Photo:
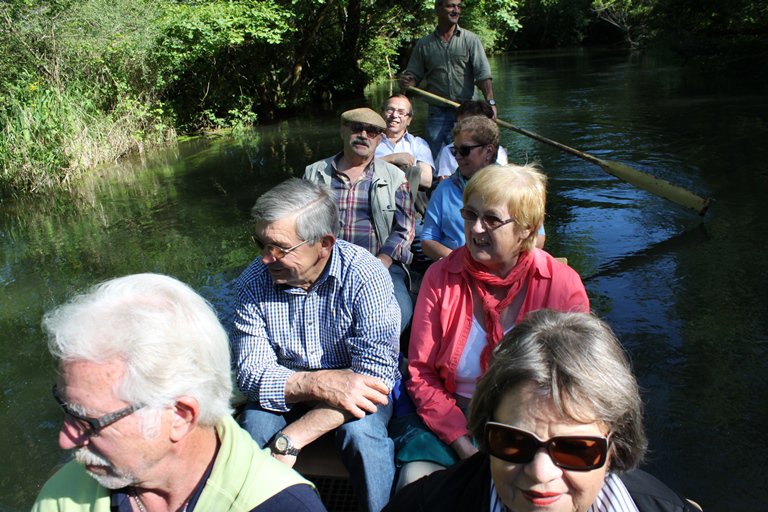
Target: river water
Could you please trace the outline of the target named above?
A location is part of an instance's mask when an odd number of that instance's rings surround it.
[[[705,218],[610,177],[596,166],[504,129],[501,140],[513,161],[538,160],[550,178],[547,221],[547,250],[564,257],[583,277],[595,311],[611,323],[629,352],[643,390],[651,450],[646,467],[674,488],[714,511],[759,511],[768,492],[763,466],[768,450],[761,437],[768,429],[768,264],[763,206],[768,188],[768,83],[764,68],[743,69],[740,63],[711,65],[703,72],[660,57],[600,51],[567,51],[503,56],[492,60],[500,118],[604,159],[621,161],[716,200]],[[39,327],[43,312],[91,284],[110,277],[144,271],[168,273],[190,283],[227,315],[231,281],[256,254],[250,244],[249,210],[259,193],[341,148],[336,128],[338,111],[360,105],[360,101],[259,128],[243,136],[189,140],[172,149],[101,169],[75,192],[0,204],[0,335],[2,394],[0,405],[0,451],[7,462],[0,467],[0,511],[28,510],[42,482],[64,457],[56,442],[61,415],[49,393],[55,373]],[[370,89],[367,99],[376,106],[389,94],[387,84]],[[417,101],[412,132],[422,132],[426,107]]]

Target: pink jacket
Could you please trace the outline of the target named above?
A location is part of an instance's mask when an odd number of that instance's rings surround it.
[[[428,270],[421,284],[412,321],[408,358],[409,379],[405,385],[422,420],[447,445],[468,433],[465,417],[454,399],[456,371],[472,325],[473,307],[471,291],[463,273],[462,257],[456,251],[432,265]],[[528,284],[525,298],[515,322],[519,323],[527,312],[545,308],[563,311],[589,312],[589,300],[579,275],[571,268],[559,262],[543,250],[533,249],[535,275]]]

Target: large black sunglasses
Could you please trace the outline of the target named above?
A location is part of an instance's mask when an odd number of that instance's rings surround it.
[[[458,154],[463,157],[467,157],[473,149],[486,146],[486,144],[477,144],[473,145],[468,145],[454,146],[450,148],[450,151],[454,157]]]
[[[556,436],[544,441],[529,432],[504,424],[490,421],[485,424],[485,435],[489,454],[505,461],[517,464],[524,464],[532,461],[537,451],[543,446],[555,465],[567,470],[578,471],[590,471],[599,468],[606,464],[610,434],[606,437],[590,436]]]
[[[72,409],[63,399],[60,395],[56,383],[52,388],[52,393],[54,398],[62,409],[66,417],[70,418],[79,430],[82,431],[82,435],[86,437],[97,436],[101,430],[123,418],[144,407],[143,405],[132,405],[114,412],[106,414],[98,418],[94,418],[82,415]]]
[[[369,137],[374,137],[380,135],[384,130],[379,127],[364,123],[356,122],[352,123],[348,123],[351,133],[362,133],[364,130]]]

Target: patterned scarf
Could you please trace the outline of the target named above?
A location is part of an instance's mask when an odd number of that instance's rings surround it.
[[[533,256],[531,251],[524,251],[519,253],[517,262],[513,268],[506,277],[502,278],[490,273],[487,268],[473,259],[468,249],[464,246],[456,250],[463,251],[463,271],[468,282],[474,292],[478,293],[482,301],[485,319],[485,325],[488,343],[481,353],[481,368],[483,372],[487,371],[493,349],[497,346],[504,334],[500,320],[502,311],[508,307],[527,282],[533,270]],[[501,300],[496,299],[489,289],[491,287],[507,288],[506,296]]]

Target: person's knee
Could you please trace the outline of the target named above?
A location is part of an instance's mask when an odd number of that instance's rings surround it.
[[[403,487],[413,482],[438,470],[445,469],[444,466],[428,461],[415,461],[404,464],[400,470],[395,492],[399,491]]]

